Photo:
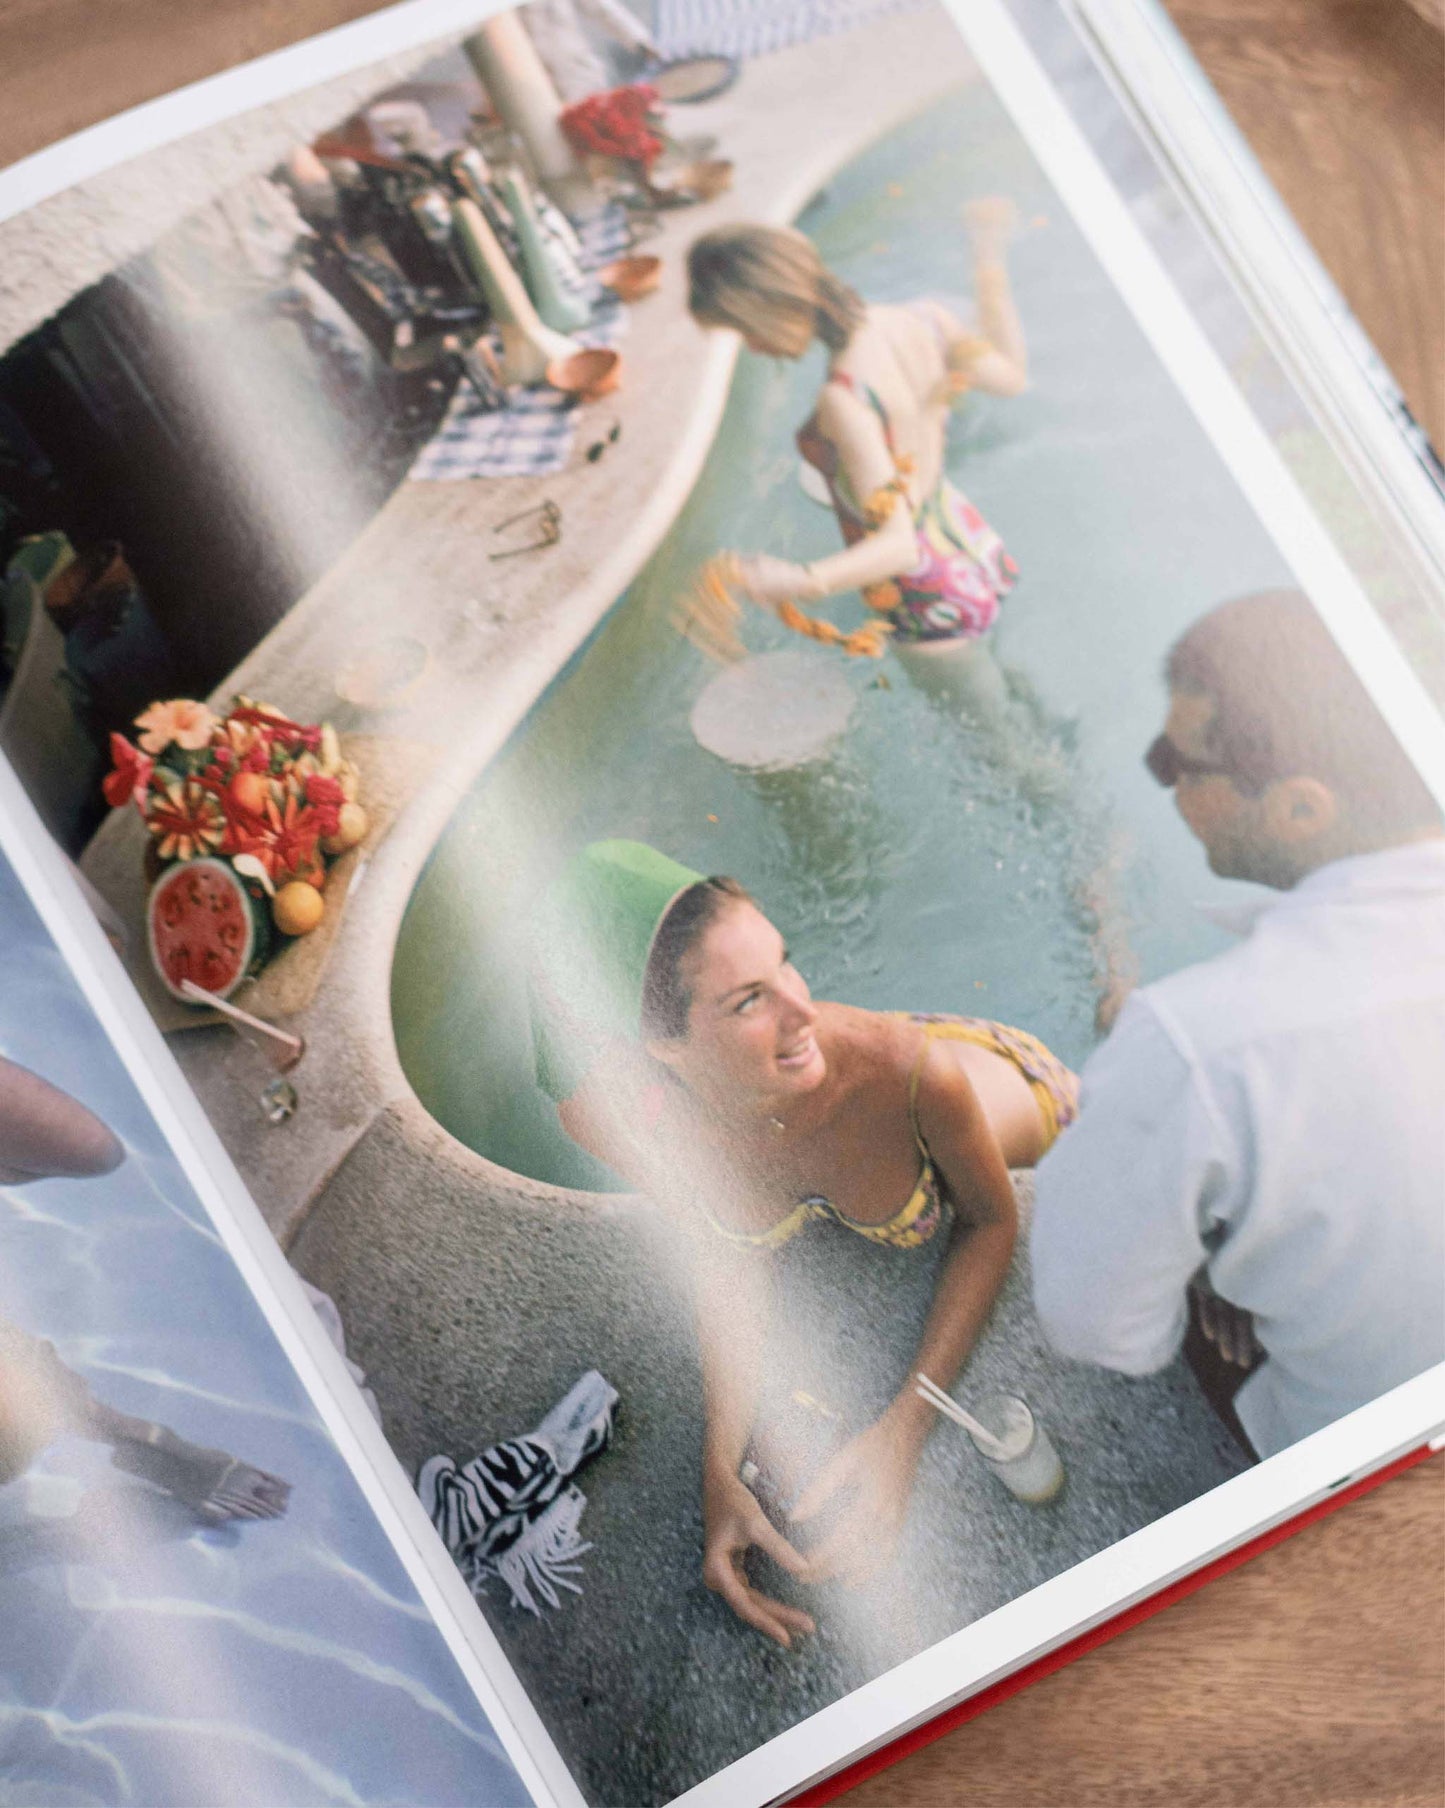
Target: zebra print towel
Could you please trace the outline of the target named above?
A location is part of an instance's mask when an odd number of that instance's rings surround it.
[[[513,1604],[535,1614],[541,1612],[533,1593],[551,1609],[559,1605],[559,1587],[580,1594],[580,1559],[591,1547],[579,1534],[587,1499],[568,1478],[609,1444],[618,1394],[597,1371],[587,1371],[530,1434],[490,1446],[460,1468],[448,1455],[435,1455],[422,1466],[416,1486],[425,1509],[474,1593],[494,1576],[507,1584]]]

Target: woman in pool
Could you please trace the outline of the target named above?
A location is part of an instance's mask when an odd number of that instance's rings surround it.
[[[892,643],[921,687],[977,704],[979,685],[1000,689],[981,672],[966,672],[1018,573],[1000,538],[945,475],[946,432],[950,405],[969,390],[1014,397],[1027,386],[1027,349],[1006,272],[1005,249],[1014,224],[1013,203],[997,198],[974,202],[966,211],[973,251],[980,328],[971,332],[937,302],[869,304],[824,265],[811,241],[795,230],[748,224],[721,228],[698,239],[689,250],[690,310],[700,325],[734,328],[753,352],[797,360],[820,340],[829,362],[814,412],[798,434],[799,450],[827,485],[846,547],[837,554],[801,565],[762,553],[740,560],[743,589],[764,608],[811,603],[855,588],[892,629]]]
[[[784,1646],[813,1627],[808,1615],[753,1588],[742,1564],[754,1544],[803,1581],[863,1581],[888,1562],[902,1526],[933,1414],[906,1382],[883,1414],[826,1462],[791,1509],[795,1523],[835,1510],[824,1542],[806,1559],[773,1527],[739,1474],[758,1409],[774,1250],[825,1221],[874,1243],[905,1251],[947,1240],[931,1308],[913,1364],[947,1388],[964,1366],[1008,1271],[1017,1230],[1009,1167],[1034,1165],[1075,1112],[1075,1077],[1031,1036],[974,1018],[881,1013],[813,1000],[776,929],[735,880],[702,877],[636,841],[602,841],[585,849],[549,896],[538,939],[537,1071],[570,1137],[690,1224],[699,1261],[695,1300],[704,1378],[704,1578],[745,1621]]]

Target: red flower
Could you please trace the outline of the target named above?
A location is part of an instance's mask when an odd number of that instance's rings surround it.
[[[107,802],[115,809],[133,801],[143,811],[146,791],[155,763],[118,733],[112,733],[109,746],[114,769],[102,780],[102,790]]]
[[[657,90],[646,83],[634,85],[588,96],[561,111],[559,125],[574,147],[585,154],[605,155],[636,161],[647,171],[663,148],[661,139],[647,124],[648,115],[658,106]]]
[[[304,782],[306,803],[314,808],[322,837],[332,836],[338,833],[341,806],[346,802],[343,790],[338,780],[323,774],[309,774]]]
[[[273,877],[304,878],[320,865],[318,847],[321,834],[320,812],[300,803],[293,795],[287,798],[284,810],[278,810],[274,803],[267,807],[272,820],[275,866]]]
[[[251,855],[259,861],[269,877],[274,880],[276,869],[274,839],[268,827],[258,829],[246,822],[229,820],[219,852],[228,859],[240,855]]]

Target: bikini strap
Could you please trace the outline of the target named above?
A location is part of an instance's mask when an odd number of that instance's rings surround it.
[[[877,414],[889,449],[893,450],[893,435],[886,409],[876,391],[870,384],[860,384],[848,371],[830,370],[825,380],[828,384],[837,384],[843,387],[850,393],[869,404]]]
[[[916,1141],[925,1158],[929,1159],[927,1146],[918,1120],[917,1097],[923,1069],[932,1042],[935,1038],[937,1026],[925,1023],[918,1052],[914,1059],[909,1077],[908,1099],[910,1122]]]

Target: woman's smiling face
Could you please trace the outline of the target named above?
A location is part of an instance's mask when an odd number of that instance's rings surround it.
[[[826,1064],[814,1032],[818,1012],[805,981],[791,963],[781,934],[755,906],[739,899],[718,913],[682,966],[691,997],[686,1038],[649,1045],[693,1091],[724,1104],[767,1103],[814,1090],[826,1076]]]

